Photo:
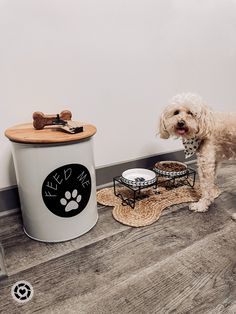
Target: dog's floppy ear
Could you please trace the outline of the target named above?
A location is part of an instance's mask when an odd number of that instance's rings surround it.
[[[195,135],[199,138],[203,139],[209,137],[211,134],[214,122],[213,114],[211,110],[208,106],[204,105],[202,105],[201,108],[198,118],[198,127],[199,129],[197,134]]]
[[[164,112],[163,112],[160,118],[159,127],[159,133],[160,137],[164,139],[168,139],[170,135],[168,131],[166,130],[165,123],[165,117]]]

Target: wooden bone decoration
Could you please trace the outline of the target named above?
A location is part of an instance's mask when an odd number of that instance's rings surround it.
[[[36,130],[40,130],[44,128],[46,126],[56,126],[62,130],[63,130],[69,133],[76,133],[83,132],[83,126],[79,125],[79,123],[71,120],[72,116],[72,114],[69,110],[65,110],[58,114],[47,115],[43,113],[38,111],[33,113],[33,125]]]

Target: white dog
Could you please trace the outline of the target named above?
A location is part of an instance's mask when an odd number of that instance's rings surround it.
[[[213,112],[199,96],[188,93],[178,95],[173,98],[170,104],[163,112],[160,119],[160,130],[159,128],[160,137],[166,139],[170,136],[176,136],[182,138],[185,149],[185,154],[187,158],[196,152],[199,178],[201,191],[202,195],[199,201],[190,205],[190,210],[201,212],[205,212],[213,201],[220,193],[215,183],[216,170],[221,160],[228,159],[236,159],[236,113],[227,113]]]

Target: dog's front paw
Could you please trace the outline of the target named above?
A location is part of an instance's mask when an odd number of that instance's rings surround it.
[[[190,204],[189,207],[189,208],[191,211],[200,212],[205,212],[209,209],[208,208],[207,204],[203,203],[205,202],[199,201],[198,202]]]
[[[220,197],[221,191],[216,185],[213,190],[213,195],[214,199],[218,197],[219,195]]]

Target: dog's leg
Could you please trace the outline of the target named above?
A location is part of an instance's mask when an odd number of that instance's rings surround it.
[[[216,181],[218,173],[218,171],[221,166],[221,162],[217,161],[215,163],[215,179],[214,177],[215,181]],[[221,192],[220,188],[216,185],[214,185],[214,198],[217,198],[221,193]]]
[[[199,212],[205,212],[213,201],[220,193],[216,185],[215,186],[216,161],[215,154],[213,145],[205,143],[202,148],[197,157],[199,180],[200,181],[201,197],[199,201],[190,205],[188,209]]]

